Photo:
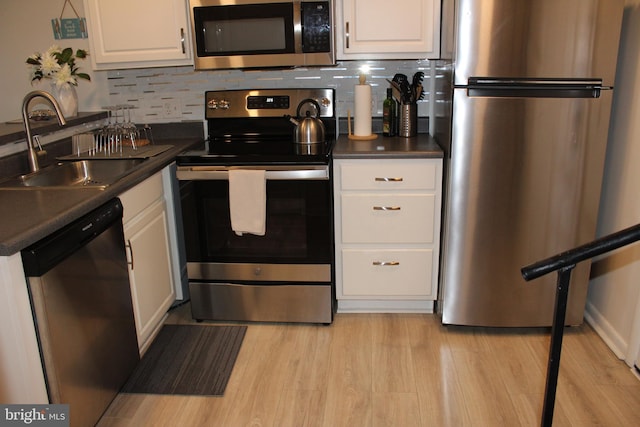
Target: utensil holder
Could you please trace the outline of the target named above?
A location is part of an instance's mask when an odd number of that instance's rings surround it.
[[[411,137],[417,135],[417,104],[413,103],[408,104],[404,104],[400,105],[400,112],[399,135],[401,137]]]

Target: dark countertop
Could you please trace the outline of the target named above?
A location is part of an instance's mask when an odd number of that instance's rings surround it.
[[[11,255],[34,243],[120,194],[161,170],[175,159],[177,154],[202,142],[202,137],[189,136],[182,138],[178,137],[158,140],[156,144],[173,145],[173,148],[145,161],[126,177],[104,189],[88,189],[0,190],[0,256]],[[443,151],[429,134],[420,134],[414,138],[384,137],[380,134],[377,139],[370,141],[354,141],[343,135],[338,138],[332,156],[337,159],[384,158],[443,158]]]
[[[14,121],[0,123],[0,145],[14,142],[26,138],[24,127],[21,118]],[[67,127],[81,124],[106,118],[108,117],[106,110],[101,112],[79,112],[77,116],[67,119]],[[34,135],[53,132],[61,129],[56,119],[51,119],[44,121],[38,121],[30,120],[31,129]]]
[[[443,158],[443,151],[431,135],[424,133],[411,138],[395,137],[385,137],[379,134],[376,139],[364,141],[358,140],[350,140],[346,134],[339,137],[333,150],[333,159],[360,159],[383,158],[412,159],[410,158]]]
[[[97,189],[80,189],[0,190],[0,256],[11,255],[34,243],[99,206],[156,173],[172,162],[179,153],[202,141],[201,137],[156,140],[157,144],[174,146],[170,150],[148,159],[127,176],[103,190]]]

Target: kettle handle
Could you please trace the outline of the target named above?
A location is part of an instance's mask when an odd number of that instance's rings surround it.
[[[315,118],[320,118],[321,112],[320,106],[318,102],[314,99],[310,98],[309,98],[302,100],[299,104],[297,108],[296,115],[298,118],[301,117],[300,114],[302,106],[307,103],[312,103],[316,109],[316,114]]]

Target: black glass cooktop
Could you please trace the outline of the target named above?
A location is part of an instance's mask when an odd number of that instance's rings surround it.
[[[216,139],[205,142],[203,147],[181,153],[177,158],[177,164],[182,165],[217,165],[284,164],[328,164],[331,156],[331,152],[334,144],[333,140],[320,143],[308,144],[299,144],[285,138],[269,139],[250,139],[244,138],[240,140],[230,139]]]

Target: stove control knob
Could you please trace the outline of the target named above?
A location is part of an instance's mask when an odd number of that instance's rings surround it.
[[[207,103],[207,108],[213,110],[221,109],[226,110],[230,108],[230,103],[228,100],[222,99],[214,99],[216,98],[209,100]]]
[[[331,102],[328,98],[324,97],[320,100],[319,104],[320,103],[323,107],[328,107],[331,103]]]

